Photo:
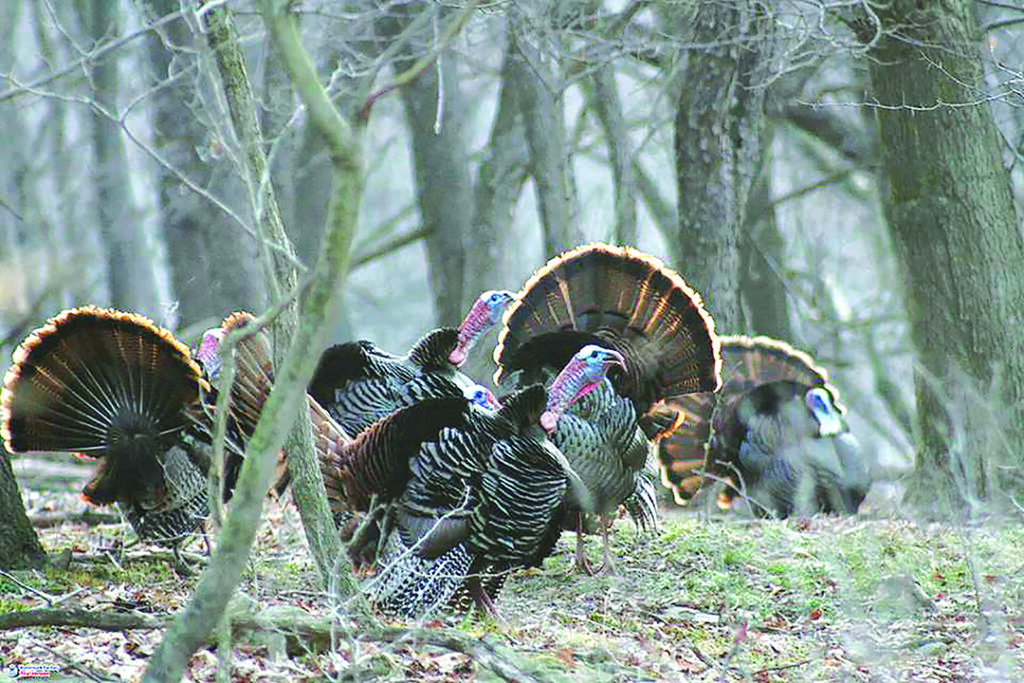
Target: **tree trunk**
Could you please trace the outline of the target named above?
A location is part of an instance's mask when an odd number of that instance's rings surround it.
[[[323,220],[312,226],[298,226],[295,221],[295,208],[299,188],[306,189],[295,182],[300,129],[295,125],[289,126],[296,108],[293,93],[286,73],[268,38],[263,41],[260,51],[263,74],[263,105],[260,112],[262,130],[269,147],[268,160],[271,166],[270,180],[273,184],[283,223],[300,261],[310,269],[315,263],[316,248],[310,249],[304,244],[305,251],[299,249],[299,243],[314,241],[306,236],[311,232],[317,244],[322,236]]]
[[[298,301],[285,298],[297,291],[298,279],[294,252],[282,224],[272,184],[264,182],[267,166],[255,99],[231,13],[225,8],[216,8],[206,14],[207,39],[214,54],[231,114],[232,125],[242,149],[243,168],[252,206],[262,209],[258,216],[261,238],[264,243],[264,279],[273,305],[282,307],[273,328],[275,364],[282,374],[276,374],[275,381],[280,379],[290,363],[296,366],[299,362],[292,357],[299,348],[311,359],[303,388],[312,375],[317,352],[324,347],[326,334],[323,327],[334,314],[336,306],[318,310],[322,319],[310,324],[316,343],[297,346],[292,337],[304,331],[298,328]],[[292,492],[301,516],[308,543],[325,585],[330,585],[340,545],[327,503],[324,486],[313,449],[311,428],[305,407],[304,390],[289,409],[302,414],[288,437],[289,468],[292,474]],[[357,211],[362,189],[361,168],[351,169],[351,177],[340,174],[337,167],[348,160],[349,149],[337,150],[333,140],[328,140],[328,146],[336,156],[332,158],[334,191],[327,212],[327,225],[343,234],[339,238],[344,244],[344,263],[326,263],[331,246],[325,236],[325,250],[317,262],[317,270],[340,268],[342,275],[348,271],[348,245],[356,223],[331,214],[332,209],[344,213]],[[313,90],[326,99],[307,56],[302,52],[299,58],[309,83],[296,83],[293,68],[288,69],[297,90]],[[269,25],[286,27],[291,34],[293,17],[270,11],[271,0],[265,0],[264,17]],[[338,196],[348,189],[356,206],[337,207]],[[317,287],[311,286],[303,303],[307,313],[318,304],[313,299]],[[268,412],[277,390],[276,385],[264,411]],[[358,185],[358,191],[349,187],[339,187],[339,182]],[[288,58],[278,44],[278,52],[284,60]],[[248,465],[250,445],[243,470]],[[289,49],[302,50],[291,44]],[[339,117],[338,126],[345,126]]]
[[[978,33],[968,0],[923,4],[909,0],[895,0],[878,12],[884,32],[871,49],[870,72],[875,95],[886,188],[882,199],[894,244],[905,273],[907,306],[912,336],[921,363],[915,378],[921,436],[916,480],[907,492],[910,500],[928,504],[947,491],[954,507],[993,497],[1009,477],[1016,477],[1019,491],[1024,450],[1020,405],[1024,394],[1024,337],[1020,333],[1024,315],[1024,242],[1015,213],[1008,175],[1001,162],[999,140],[985,96]]]
[[[683,276],[704,298],[719,330],[726,332],[743,329],[739,287],[740,271],[739,242],[746,212],[747,199],[761,155],[761,133],[765,87],[758,80],[769,46],[768,24],[750,1],[739,0],[729,3],[703,3],[694,14],[691,28],[694,42],[707,46],[690,52],[678,80],[682,83],[675,121],[675,150],[679,211],[679,230],[672,254],[674,262],[684,266]]]
[[[52,172],[52,194],[59,199],[55,216],[56,230],[50,250],[58,273],[66,272],[72,262],[76,268],[86,268],[91,276],[84,278],[62,279],[53,308],[59,309],[68,307],[79,301],[99,300],[98,292],[103,289],[102,277],[96,274],[103,270],[103,256],[101,252],[98,226],[92,220],[81,220],[82,210],[88,200],[73,188],[75,177],[72,170],[74,135],[69,133],[68,104],[60,98],[49,98],[46,124],[51,140],[49,168]],[[44,7],[42,0],[35,0],[33,7],[37,40],[42,59],[47,63],[58,63],[67,56],[61,42],[52,39],[50,26],[55,20],[62,23],[65,30],[75,38],[80,37],[73,24],[75,12],[70,6],[64,8],[63,16],[59,9],[52,6]],[[14,29],[19,25],[4,18],[4,23]],[[19,3],[9,3],[11,7],[17,7]],[[5,63],[1,68],[8,70]],[[51,11],[57,11],[55,18]]]
[[[285,358],[278,368],[275,384],[247,448],[231,508],[223,528],[221,541],[188,606],[180,613],[153,654],[143,678],[147,683],[180,680],[193,653],[205,643],[210,633],[219,622],[239,582],[250,551],[273,470],[274,456],[284,444],[289,424],[295,421],[296,406],[305,406],[305,389],[316,367],[317,351],[326,343],[327,323],[348,270],[352,238],[356,230],[363,186],[362,163],[355,131],[342,119],[322,87],[302,44],[292,16],[269,0],[263,0],[260,9],[292,83],[329,148],[332,162],[333,192],[329,203],[323,248],[304,299],[302,314]],[[336,578],[351,590],[350,565],[344,560],[328,514],[334,544],[324,578]],[[221,47],[238,53],[228,17],[208,17],[210,30],[219,34],[214,40]],[[314,472],[324,510],[326,506],[319,471],[310,452],[300,463],[304,471],[294,472],[296,484]],[[229,88],[241,88],[235,94],[248,102],[247,87],[235,80],[244,76],[244,64],[224,70]],[[255,116],[255,111],[236,112],[236,127]],[[320,564],[323,552],[310,537],[311,551]],[[336,557],[340,567],[338,577],[331,574]],[[228,11],[222,7],[210,13]]]
[[[510,40],[506,50],[498,96],[498,105],[487,147],[488,152],[480,162],[475,189],[475,213],[471,230],[466,240],[467,259],[465,278],[466,290],[470,298],[487,289],[518,289],[522,282],[514,279],[509,265],[515,252],[511,227],[515,207],[527,178],[526,166],[529,160],[529,149],[526,142],[524,125],[513,85],[507,77],[511,59],[515,59]],[[490,387],[494,367],[490,352],[498,332],[497,327],[477,343],[479,351],[470,354],[463,371]]]
[[[515,208],[527,178],[526,167],[529,157],[523,120],[513,86],[508,79],[512,46],[508,40],[500,80],[497,109],[487,147],[488,152],[481,161],[477,175],[475,190],[475,212],[472,229],[467,237],[466,246],[470,258],[466,265],[466,293],[471,297],[485,290],[499,288],[516,289],[521,283],[510,281],[511,271],[508,267],[509,253],[512,244],[510,228]]]
[[[226,313],[235,310],[259,311],[267,304],[260,277],[258,245],[255,240],[208,199],[183,187],[179,173],[232,207],[244,193],[232,165],[213,151],[218,133],[202,122],[204,115],[216,121],[221,112],[209,111],[210,100],[199,91],[206,81],[197,72],[204,60],[190,54],[172,52],[155,38],[147,55],[157,81],[176,80],[173,84],[153,92],[154,146],[171,169],[160,165],[157,170],[161,228],[165,240],[173,291],[177,306],[179,326],[185,327],[219,321]],[[187,22],[179,21],[166,25],[164,32],[171,45],[183,47],[194,46],[195,42]],[[180,9],[178,0],[148,0],[147,7],[155,18]]]
[[[526,137],[530,152],[530,173],[534,182],[542,227],[545,257],[549,258],[580,244],[583,234],[578,223],[578,208],[575,183],[565,131],[560,69],[554,57],[534,47],[537,37],[525,34],[529,24],[524,17],[510,13],[509,28],[513,48],[505,72],[513,85],[525,123]]]
[[[747,201],[746,217],[740,240],[740,286],[747,332],[757,335],[766,335],[782,340],[792,340],[785,283],[780,273],[785,257],[785,242],[777,223],[771,193],[771,126],[766,126],[761,143],[762,155],[755,181]]]
[[[31,161],[26,146],[17,142],[26,139],[25,123],[16,103],[4,103],[0,108],[5,124],[0,134],[0,145],[5,151],[3,164],[0,168],[0,197],[4,203],[0,207],[0,256],[8,265],[10,281],[6,288],[15,312],[20,313],[30,309],[30,302],[34,298],[38,283],[37,272],[30,263],[39,247],[37,230],[27,230],[26,212],[33,207],[24,203],[21,191],[30,172]],[[17,3],[10,3],[2,8],[0,35],[0,70],[11,72],[16,61],[17,49],[16,34],[22,7]]]
[[[210,293],[208,254],[204,248],[204,232],[216,216],[216,210],[206,207],[206,201],[190,192],[182,192],[181,182],[171,170],[159,166],[156,172],[160,222],[167,253],[171,285],[177,305],[178,323],[182,328],[214,319],[217,315]],[[209,166],[199,162],[196,151],[204,146],[204,132],[187,106],[197,98],[192,88],[198,79],[193,75],[187,77],[179,76],[175,84],[155,91],[152,99],[154,147],[166,163],[186,175],[201,187],[209,187]],[[183,55],[175,56],[154,36],[147,54],[157,83],[174,76],[168,72],[174,57],[178,68]],[[189,45],[192,39],[186,22],[173,22],[164,29],[173,45]],[[163,16],[179,6],[177,0],[151,0],[147,3],[153,16]]]
[[[613,242],[620,245],[635,245],[637,238],[637,223],[636,190],[633,178],[633,150],[615,78],[615,68],[612,63],[598,66],[593,76],[593,104],[608,144],[609,161],[612,168],[614,195],[614,219]]]
[[[25,513],[23,502],[11,465],[8,453],[0,448],[0,569],[18,569],[42,566],[46,561],[46,555],[30,522]]]
[[[110,115],[94,112],[92,133],[95,158],[95,180],[97,191],[98,218],[107,256],[107,276],[111,304],[119,308],[159,318],[153,251],[134,205],[128,162],[118,122],[118,51],[93,63],[90,70],[94,101]],[[97,45],[118,35],[118,4],[102,0],[92,0],[89,7],[90,32]]]
[[[463,241],[470,230],[473,213],[473,194],[462,117],[466,107],[459,86],[457,58],[455,51],[444,48],[426,70],[400,89],[411,139],[417,201],[424,228],[430,231],[426,241],[430,278],[438,324],[457,327],[469,304],[463,285],[466,256]],[[392,68],[396,74],[409,70],[426,51],[437,33],[432,30],[423,35],[405,36],[405,47]],[[392,42],[415,21],[415,13],[434,10],[425,4],[421,10],[406,10],[406,15],[397,15],[393,11],[379,22],[384,35]],[[447,12],[439,12],[433,21],[444,22]]]

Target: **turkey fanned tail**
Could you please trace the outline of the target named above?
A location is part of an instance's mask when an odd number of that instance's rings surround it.
[[[719,385],[720,361],[713,320],[705,310],[699,295],[678,275],[659,260],[636,249],[596,243],[576,248],[554,258],[532,276],[506,312],[493,359],[499,367],[495,375],[496,384],[510,373],[523,372],[527,381],[545,368],[562,369],[574,353],[587,343],[603,345],[625,355],[625,372],[612,377],[617,392],[631,399],[641,415],[664,396],[716,390]]]
[[[765,515],[812,514],[816,511],[854,513],[871,485],[869,467],[843,417],[845,410],[825,371],[809,355],[780,341],[764,337],[751,338],[740,336],[722,338],[724,387],[715,402],[703,397],[676,397],[669,401],[688,417],[683,427],[661,445],[663,477],[673,485],[678,500],[686,501],[696,492],[697,469],[729,484],[719,497],[719,506],[729,508],[738,492],[746,494],[755,513]]]
[[[171,544],[196,529],[207,515],[207,474],[212,463],[221,341],[232,331],[253,324],[249,313],[233,313],[219,327],[207,332],[195,356],[169,332],[141,316],[92,306],[65,311],[28,336],[15,353],[14,363],[6,375],[2,398],[2,435],[11,451],[42,450],[73,452],[100,461],[95,474],[82,490],[85,497],[95,504],[117,503],[142,539]],[[224,499],[230,498],[244,454],[245,445],[254,430],[274,378],[269,343],[261,331],[253,330],[236,345],[233,360],[237,366],[228,406],[224,470]],[[340,429],[333,425],[331,431],[340,440]],[[320,410],[321,423],[331,420]]]
[[[5,377],[2,399],[2,432],[6,447],[13,452],[38,450],[71,452],[100,460],[99,468],[82,491],[88,500],[97,504],[119,503],[140,536],[169,542],[195,529],[207,513],[205,475],[202,464],[203,435],[195,430],[185,411],[210,389],[186,346],[144,317],[96,307],[83,307],[63,312],[29,335],[14,353],[14,362]]]

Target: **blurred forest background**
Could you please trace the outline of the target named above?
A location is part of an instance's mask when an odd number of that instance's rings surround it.
[[[980,310],[1003,314],[1003,334],[1020,336],[1023,249],[1019,219],[1024,185],[1024,11],[1016,2],[951,2],[924,14],[914,2],[771,1],[349,2],[306,0],[292,5],[327,92],[361,132],[366,184],[344,304],[331,342],[364,337],[399,353],[432,326],[456,323],[482,289],[517,289],[546,259],[581,242],[599,240],[635,245],[672,265],[703,295],[722,333],[769,334],[807,350],[830,370],[851,411],[851,424],[885,478],[910,468],[923,433],[914,407],[931,382],[965,372],[961,394],[939,393],[951,424],[982,424],[949,408],[965,400],[1001,406],[981,427],[994,434],[995,466],[1020,465],[1013,433],[1001,431],[1019,405],[1024,378],[1013,364],[986,354],[992,338],[968,321]],[[64,307],[92,303],[145,313],[189,342],[232,309],[264,310],[271,302],[263,281],[259,218],[275,211],[294,245],[299,273],[311,269],[319,251],[331,178],[328,155],[275,56],[257,12],[245,2],[26,0],[1,3],[0,129],[0,349],[6,358],[27,332]],[[229,73],[209,20],[217,14],[239,42],[255,100],[274,198],[247,179],[250,149],[240,142]],[[931,215],[952,217],[948,225],[909,224],[899,199],[916,188],[938,202]],[[968,271],[999,292],[1001,304],[968,291],[904,277],[931,270],[940,281]],[[944,338],[963,353],[951,362],[919,365],[917,348]],[[914,262],[934,240],[963,271]],[[468,368],[482,382],[490,378],[489,337]],[[939,172],[923,153],[945,154],[961,171]],[[966,196],[988,207],[958,223]],[[949,315],[937,320],[921,302],[929,300]],[[941,142],[941,133],[956,130],[959,142]],[[940,434],[954,448],[957,431]]]

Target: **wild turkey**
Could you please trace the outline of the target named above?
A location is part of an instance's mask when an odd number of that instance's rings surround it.
[[[205,370],[185,345],[143,316],[90,306],[64,311],[30,334],[17,349],[3,386],[0,430],[9,451],[65,451],[101,461],[82,493],[87,501],[100,505],[116,503],[141,539],[177,548],[182,539],[200,526],[207,515],[207,477],[213,452],[212,437],[217,393]],[[265,394],[261,395],[267,367],[265,340],[256,334],[238,346],[239,370],[232,392],[225,447],[224,498],[230,498],[247,439],[254,429]],[[236,314],[225,319],[221,330],[208,336],[198,355],[209,361],[210,340],[248,322],[247,314]]]
[[[444,327],[429,332],[416,342],[405,356],[397,356],[382,350],[372,342],[364,340],[336,345],[326,350],[321,357],[309,387],[309,394],[329,411],[347,434],[357,434],[370,425],[397,410],[428,398],[459,397],[473,398],[476,393],[479,400],[491,400],[478,394],[487,390],[458,370],[476,340],[499,320],[502,312],[514,296],[511,292],[496,290],[482,293],[464,319],[459,329]]]
[[[756,514],[784,517],[793,514],[810,514],[819,511],[854,514],[870,486],[870,473],[857,441],[842,418],[845,412],[836,389],[828,381],[827,373],[808,355],[780,341],[764,337],[721,337],[724,387],[716,398],[705,394],[673,398],[669,403],[687,416],[683,425],[660,449],[663,479],[674,491],[677,501],[685,504],[697,491],[701,482],[700,470],[729,483],[719,497],[719,506],[728,510],[738,492],[745,492]]]
[[[589,344],[599,344],[620,353],[625,367],[600,383],[565,416],[551,436],[592,494],[604,537],[605,566],[611,566],[606,527],[618,506],[623,503],[641,529],[657,523],[651,443],[676,428],[675,412],[655,405],[666,396],[718,390],[720,361],[713,321],[704,309],[699,296],[659,260],[636,249],[596,243],[576,248],[550,261],[529,279],[506,313],[493,358],[498,366],[494,383],[506,381],[521,385],[547,381],[570,357]],[[583,553],[582,532],[587,521],[569,501],[566,524],[577,531],[577,565],[586,572],[593,573]]]
[[[421,616],[449,603],[468,599],[492,613],[496,596],[511,569],[538,565],[550,554],[561,531],[567,499],[578,509],[590,510],[590,496],[560,451],[545,436],[557,429],[567,407],[601,381],[610,367],[622,362],[615,351],[588,347],[585,354],[571,360],[548,392],[536,383],[505,397],[499,410],[484,408],[463,397],[427,399],[400,410],[360,433],[352,442],[339,445],[322,465],[334,508],[366,513],[374,496],[386,506],[375,533],[369,537],[378,555],[358,547],[352,549],[357,559],[376,563],[377,571],[370,593],[381,611],[409,617]]]
[[[268,336],[261,331],[251,334],[243,334],[234,346],[233,364],[235,369],[229,404],[230,415],[246,440],[251,437],[273,385],[274,377],[271,345]],[[244,329],[254,323],[255,317],[247,312],[235,312],[226,317],[220,327],[205,331],[194,356],[205,370],[207,378],[215,389],[219,388],[221,366],[221,344],[230,332]],[[326,437],[340,442],[349,438],[323,407],[307,394],[310,419],[315,429]],[[278,455],[278,459],[270,492],[279,497],[283,495],[291,480],[286,451],[282,450]],[[228,486],[225,492],[225,500],[229,497],[242,463],[241,455],[229,450],[223,475]],[[496,399],[488,392],[475,398],[482,403]]]

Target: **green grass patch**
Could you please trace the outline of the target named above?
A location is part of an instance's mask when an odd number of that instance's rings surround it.
[[[808,520],[750,521],[680,515],[667,520],[661,533],[639,538],[629,522],[617,522],[611,536],[616,573],[589,578],[572,570],[575,534],[566,534],[542,571],[524,572],[511,580],[499,605],[510,626],[529,644],[573,652],[572,666],[557,658],[572,680],[600,680],[604,670],[587,658],[598,651],[635,653],[643,664],[634,669],[626,655],[614,657],[625,678],[677,680],[730,662],[732,679],[744,674],[759,680],[835,680],[862,676],[873,669],[898,678],[944,666],[960,675],[978,658],[978,603],[998,612],[988,620],[1001,629],[1002,656],[1020,668],[1024,631],[1020,607],[1024,602],[1024,532],[1014,527],[955,527],[899,521],[817,517]],[[601,557],[600,538],[587,538],[586,549],[592,560]]]

